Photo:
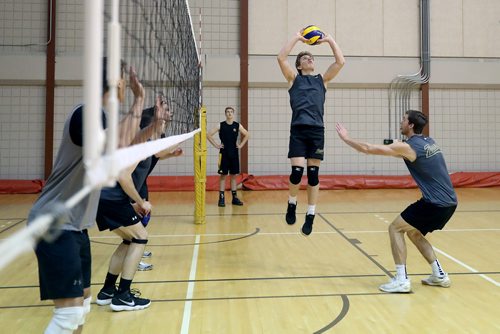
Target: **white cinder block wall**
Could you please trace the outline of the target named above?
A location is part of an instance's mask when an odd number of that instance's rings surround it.
[[[418,71],[419,63],[418,0],[353,1],[347,0],[319,1],[322,11],[303,11],[299,0],[277,0],[273,1],[250,1],[249,16],[249,85],[248,128],[251,133],[249,144],[249,173],[256,175],[286,175],[290,172],[287,156],[290,112],[287,88],[276,62],[276,54],[289,37],[303,26],[313,23],[332,33],[345,53],[347,64],[328,89],[326,107],[326,155],[321,174],[350,174],[395,175],[408,173],[399,160],[358,154],[338,140],[334,130],[335,121],[346,123],[353,137],[379,143],[389,135],[388,112],[388,84],[397,74],[410,74]],[[431,29],[430,132],[444,150],[450,171],[500,171],[500,80],[500,35],[500,2],[488,0],[431,1]],[[0,158],[0,179],[43,179],[45,115],[45,52],[47,17],[47,3],[42,0],[4,0],[0,5]],[[229,105],[234,106],[240,119],[239,64],[240,2],[236,0],[190,0],[194,29],[198,32],[200,7],[202,14],[202,57],[204,64],[204,86],[203,95],[209,130],[224,118],[224,108]],[[83,42],[83,6],[81,1],[67,0],[57,2],[55,122],[54,127],[54,156],[58,149],[63,122],[75,104],[82,101],[80,60]],[[183,145],[186,156],[161,162],[155,171],[155,175],[192,175],[192,141]],[[318,72],[323,72],[332,60],[328,46],[309,48],[316,55]],[[216,174],[217,150],[208,144],[207,170],[209,175]],[[420,108],[420,96],[416,91],[411,100],[412,108]],[[307,47],[300,45],[293,50],[292,55]]]

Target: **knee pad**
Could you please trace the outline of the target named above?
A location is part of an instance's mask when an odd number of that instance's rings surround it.
[[[319,167],[317,166],[308,166],[307,168],[307,172],[308,184],[311,186],[315,186],[319,184]]]
[[[140,239],[132,238],[132,242],[131,240],[132,243],[142,244],[146,244],[148,243],[148,239]]]
[[[84,298],[83,307],[84,311],[80,321],[79,326],[82,326],[85,322],[86,316],[89,312],[90,314],[91,306],[91,302],[92,298],[91,296],[85,299]]]
[[[292,166],[292,170],[289,179],[291,183],[295,185],[300,184],[304,169],[304,167],[298,166]]]
[[[48,326],[45,331],[45,334],[54,334],[58,333],[69,334],[78,328],[83,314],[84,314],[84,306],[74,306],[76,307],[55,308],[53,316]]]
[[[132,241],[123,239],[122,243],[126,245],[130,245],[132,243],[130,242]]]

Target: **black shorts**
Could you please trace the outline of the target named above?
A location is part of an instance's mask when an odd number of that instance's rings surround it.
[[[38,262],[38,266],[40,289],[40,300],[83,297],[83,288],[89,288],[91,280],[91,252],[90,243],[87,230],[82,231],[63,231],[59,237],[53,242],[49,243],[43,240],[38,243],[35,249]]]
[[[288,158],[301,157],[323,160],[324,154],[324,127],[314,127],[303,125],[298,126],[292,126],[290,130]]]
[[[235,154],[230,155],[225,153],[220,152],[219,154],[218,169],[218,174],[223,175],[224,175],[230,174],[235,175],[240,173],[239,157],[238,152]]]
[[[455,212],[457,206],[441,207],[431,203],[427,202],[421,199],[410,205],[401,213],[401,217],[409,224],[417,229],[424,235],[435,230],[441,230],[446,224]]]
[[[137,214],[128,200],[123,201],[100,199],[97,212],[96,220],[99,230],[101,231],[109,229],[111,231],[120,227],[129,226],[134,225],[141,222],[141,218]]]

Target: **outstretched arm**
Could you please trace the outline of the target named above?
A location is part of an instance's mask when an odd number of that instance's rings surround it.
[[[353,139],[349,137],[347,129],[341,124],[337,122],[336,126],[336,130],[340,138],[347,144],[356,150],[365,154],[380,155],[390,156],[404,158],[410,161],[414,161],[416,158],[416,154],[414,150],[408,144],[401,142],[396,142],[392,144],[388,145],[373,144],[361,142]]]
[[[296,74],[295,70],[288,61],[288,56],[294,47],[296,43],[300,41],[304,42],[307,40],[302,36],[301,32],[298,32],[283,46],[278,55],[277,58],[280,68],[286,80],[290,83],[294,81]]]
[[[247,142],[249,138],[249,133],[240,123],[239,127],[239,131],[242,136],[240,142],[237,146],[238,149],[241,149]]]
[[[318,43],[328,43],[332,50],[335,60],[335,62],[330,65],[326,71],[323,76],[323,80],[325,85],[334,78],[335,78],[344,65],[345,61],[343,54],[340,48],[335,41],[331,35],[327,34],[323,39],[318,40]]]
[[[130,77],[129,79],[130,83],[130,87],[134,95],[134,100],[131,108],[127,115],[120,121],[119,128],[119,141],[118,145],[121,149],[121,147],[125,147],[130,145],[136,134],[138,132],[144,104],[145,91],[143,87],[138,78],[134,68],[130,66]]]

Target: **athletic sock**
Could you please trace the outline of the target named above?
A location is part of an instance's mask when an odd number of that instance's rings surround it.
[[[396,265],[396,277],[401,280],[406,279],[407,279],[406,265]]]
[[[115,275],[108,272],[106,276],[104,284],[104,288],[108,289],[113,288],[115,288],[116,282],[118,278],[118,275]]]
[[[432,271],[433,275],[439,277],[443,277],[445,274],[441,267],[441,266],[438,260],[436,259],[435,261],[431,263]]]
[[[295,196],[291,196],[289,195],[288,203],[293,204],[297,204],[297,197]]]
[[[316,205],[308,205],[307,215],[315,215],[315,209]]]
[[[131,284],[132,280],[129,280],[125,279],[122,277],[120,281],[119,287],[118,290],[120,292],[129,291],[130,289]]]

